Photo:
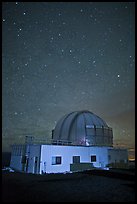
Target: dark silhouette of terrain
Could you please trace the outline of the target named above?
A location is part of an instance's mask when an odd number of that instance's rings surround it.
[[[116,174],[114,173],[108,176],[106,171],[99,175],[99,173],[95,174],[95,171],[92,175],[92,171],[88,172],[83,172],[60,174],[52,174],[38,175],[30,174],[15,172],[9,172],[3,171],[2,176],[2,201],[5,202],[135,202],[135,183],[134,179],[135,179],[134,175],[130,176],[129,178],[125,180],[122,175],[122,179],[118,176],[112,176]],[[128,175],[126,172],[126,178]]]

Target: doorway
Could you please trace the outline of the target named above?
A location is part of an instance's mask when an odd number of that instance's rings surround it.
[[[34,174],[37,174],[37,170],[38,162],[38,157],[34,157]]]

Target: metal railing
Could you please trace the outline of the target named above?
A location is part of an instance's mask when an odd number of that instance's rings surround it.
[[[61,140],[49,139],[41,138],[37,138],[30,136],[26,136],[25,144],[41,144],[45,145],[43,144],[54,145],[62,145],[77,146],[113,146],[109,144],[111,143],[105,143],[107,144],[103,143],[101,144],[95,141],[94,140],[94,144],[92,143],[87,144],[85,139],[85,141],[82,141],[82,143],[75,141]]]

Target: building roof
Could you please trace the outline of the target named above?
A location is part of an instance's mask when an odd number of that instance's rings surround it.
[[[96,132],[95,133],[96,129],[100,130],[100,136],[104,137],[104,129],[106,129],[109,131],[110,129],[106,123],[105,121],[95,114],[89,111],[85,110],[83,111],[78,111],[72,112],[62,117],[58,122],[54,130],[53,135],[53,139],[58,140],[76,141],[78,142],[76,143],[81,143],[82,141],[86,139],[90,136],[95,136]],[[106,132],[107,136],[109,135],[108,131],[107,133]],[[110,135],[112,135],[111,133]]]

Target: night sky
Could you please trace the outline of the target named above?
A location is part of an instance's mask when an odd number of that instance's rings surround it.
[[[3,2],[2,9],[2,121],[2,138],[3,151],[10,151],[10,144],[23,142],[25,135],[33,135],[37,137],[51,138],[51,133],[59,119],[63,116],[73,111],[82,110],[89,110],[104,119],[109,126],[113,128],[114,144],[128,148],[133,157],[135,142],[135,124],[134,120],[135,112],[135,15],[135,2]]]

